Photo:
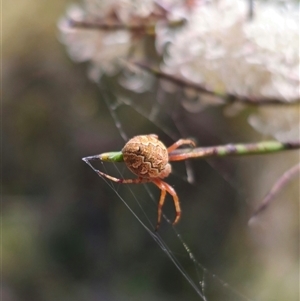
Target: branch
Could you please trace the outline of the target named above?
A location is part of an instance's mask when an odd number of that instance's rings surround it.
[[[107,23],[99,21],[78,21],[71,19],[69,19],[69,23],[70,27],[91,30],[115,31],[120,30],[126,30],[132,32],[140,32],[144,33],[148,35],[155,36],[155,28],[156,24],[153,22],[146,22],[142,24],[127,24],[115,22],[116,23]],[[185,22],[184,18],[180,20],[176,21],[169,21],[168,24],[169,27],[177,27],[182,26]]]
[[[138,31],[138,32],[142,31],[147,33],[148,34],[154,35],[155,31],[155,27],[154,24],[150,24],[130,25],[118,23],[109,23],[93,21],[94,22],[88,21],[78,21],[71,19],[69,19],[69,21],[70,27],[84,29],[92,29],[97,30],[112,31],[123,30],[134,31],[134,32]]]
[[[133,62],[133,64],[146,71],[153,74],[155,76],[171,82],[181,87],[194,89],[194,90],[204,94],[211,95],[223,98],[224,102],[229,104],[236,102],[240,102],[245,104],[254,106],[263,105],[283,105],[300,104],[300,98],[293,99],[288,101],[282,99],[266,97],[260,97],[240,95],[232,93],[221,93],[210,89],[204,85],[199,84],[191,82],[170,74],[165,73],[158,69],[141,62]]]
[[[253,221],[256,216],[266,209],[269,204],[274,200],[276,196],[296,175],[300,173],[300,163],[299,163],[288,170],[278,179],[262,201],[260,206],[255,210],[249,221],[250,224]]]

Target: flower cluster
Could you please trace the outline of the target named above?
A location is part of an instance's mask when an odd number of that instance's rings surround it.
[[[214,90],[244,95],[248,95],[283,98],[287,101],[299,97],[299,13],[288,9],[284,11],[278,7],[262,4],[256,6],[255,16],[253,20],[248,20],[246,2],[227,0],[223,0],[214,5],[197,7],[184,29],[172,40],[164,57],[164,61],[161,68],[169,74],[176,74],[185,79],[193,82],[207,84]]]
[[[135,1],[127,0],[101,1],[93,0],[85,0],[82,6],[72,5],[68,10],[66,16],[60,20],[58,26],[60,30],[60,39],[66,45],[72,59],[78,62],[89,61],[91,67],[90,74],[93,80],[98,80],[102,73],[106,73],[112,75],[118,71],[122,65],[122,59],[145,59],[149,55],[148,51],[149,43],[154,43],[152,37],[155,36],[155,28],[158,24],[165,23],[167,28],[169,24],[176,26],[181,17],[176,15],[177,8],[186,6],[184,0],[166,0],[157,2],[152,0],[139,0]]]
[[[298,22],[299,16],[297,7],[283,7],[267,4],[256,5],[254,18],[249,21],[247,1],[226,0],[216,1],[200,1],[166,0],[162,1],[146,0],[133,1],[127,0],[102,1],[92,0],[85,0],[82,7],[72,6],[59,24],[62,40],[67,46],[71,57],[78,62],[90,61],[95,79],[104,72],[112,74],[119,70],[121,59],[147,60],[153,62],[161,62],[160,66],[163,71],[191,82],[207,85],[216,91],[227,92],[243,95],[283,98],[287,101],[299,96],[299,53],[298,49],[299,33]],[[152,43],[156,53],[149,53],[149,43]],[[178,27],[172,25],[184,20]],[[145,39],[151,35],[152,39]]]

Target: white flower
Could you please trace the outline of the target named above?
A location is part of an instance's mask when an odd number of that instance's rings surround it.
[[[97,74],[96,78],[92,78],[96,81],[103,71],[109,74],[112,74],[116,72],[119,63],[118,59],[125,58],[129,51],[131,46],[131,42],[130,33],[125,30],[107,31],[95,29],[90,29],[74,27],[70,21],[87,21],[86,12],[78,6],[73,6],[68,10],[67,17],[62,19],[59,23],[59,28],[61,32],[61,40],[67,47],[71,58],[75,61],[80,62],[89,61],[92,67],[94,76]],[[95,73],[95,68],[98,71]]]
[[[176,33],[173,39],[168,38],[169,45],[164,55],[164,59],[161,66],[162,70],[172,75],[179,76],[188,81],[207,85],[212,89],[219,92],[260,97],[271,97],[283,99],[288,101],[299,97],[299,8],[285,9],[269,4],[256,5],[255,16],[252,22],[248,20],[248,8],[245,1],[223,0],[215,4],[198,6],[194,11],[186,27]],[[162,37],[166,34],[162,31]]]

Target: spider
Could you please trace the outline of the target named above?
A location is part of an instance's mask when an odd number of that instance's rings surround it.
[[[168,156],[171,152],[183,145],[190,145],[195,146],[194,140],[186,139],[181,139],[176,142],[167,148],[158,138],[158,136],[154,134],[147,135],[143,135],[135,136],[126,143],[121,152],[106,153],[99,155],[84,158],[82,159],[92,167],[89,163],[89,161],[96,160],[116,162],[124,161],[129,170],[139,177],[132,179],[122,179],[111,176],[93,168],[99,175],[117,183],[128,184],[136,184],[150,182],[154,183],[161,191],[160,198],[158,204],[158,212],[157,223],[155,229],[157,231],[161,222],[162,208],[164,204],[167,192],[171,195],[173,199],[176,213],[176,216],[173,222],[173,225],[179,221],[181,214],[179,199],[174,189],[167,183],[162,180],[170,175],[172,169],[169,161],[175,161],[184,160],[188,157],[184,155],[177,155]]]

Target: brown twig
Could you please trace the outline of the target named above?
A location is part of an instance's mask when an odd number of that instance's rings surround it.
[[[220,97],[227,103],[239,102],[244,103],[248,105],[255,105],[253,106],[262,105],[283,105],[300,104],[300,98],[294,99],[288,101],[281,99],[265,97],[260,97],[240,95],[232,93],[221,93],[210,89],[204,85],[199,84],[191,82],[167,73],[165,73],[158,69],[141,62],[133,62],[133,64],[144,70],[152,74],[158,78],[161,78],[171,82],[181,87],[194,89],[194,90],[204,94]]]
[[[296,175],[300,173],[300,163],[299,163],[294,166],[285,172],[275,183],[271,189],[264,198],[260,205],[254,212],[249,221],[249,223],[251,223],[257,215],[267,208],[268,205],[274,200],[276,196]]]
[[[112,24],[114,23],[109,23],[93,21],[77,21],[70,19],[69,20],[69,25],[74,28],[87,29],[103,30],[108,31],[124,30],[133,31],[140,31],[153,32],[154,30],[154,25],[145,24],[133,25],[129,25],[118,23]]]
[[[118,21],[109,23],[106,23],[102,21],[78,21],[71,19],[69,19],[69,23],[71,27],[76,28],[91,30],[115,31],[118,30],[126,30],[132,32],[142,32],[148,35],[155,35],[155,22],[148,22],[137,24],[129,24],[119,23]],[[169,21],[168,23],[170,27],[174,27],[181,26],[184,24],[184,20],[180,20],[176,21]]]

